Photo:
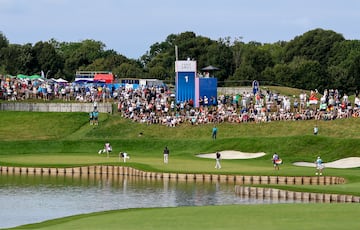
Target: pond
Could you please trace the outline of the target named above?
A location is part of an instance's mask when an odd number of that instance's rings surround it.
[[[217,182],[199,182],[179,181],[156,179],[146,179],[137,177],[123,176],[118,175],[114,176],[98,175],[94,176],[70,176],[30,175],[0,174],[0,215],[1,217],[0,228],[16,227],[20,225],[34,223],[57,218],[79,214],[118,209],[155,207],[199,206],[210,205],[243,204],[259,204],[279,202],[294,202],[289,200],[285,201],[266,199],[245,198],[235,195],[234,190],[234,184],[230,184]]]

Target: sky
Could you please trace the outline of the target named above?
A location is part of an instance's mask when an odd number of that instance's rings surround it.
[[[360,0],[303,0],[299,1],[285,0],[183,0],[51,0],[0,0],[0,30],[11,44],[25,44],[54,39],[60,42],[78,42],[89,39],[103,42],[106,46],[106,50],[111,49],[129,58],[138,59],[147,52],[154,43],[165,41],[168,35],[191,31],[197,35],[207,37],[213,40],[230,37],[232,41],[236,39],[246,42],[253,41],[264,43],[273,43],[279,41],[290,41],[308,31],[318,28],[334,31],[341,34],[348,40],[360,39]]]

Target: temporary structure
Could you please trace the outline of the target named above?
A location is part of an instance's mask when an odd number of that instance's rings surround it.
[[[33,75],[29,76],[27,75],[19,74],[18,73],[17,78],[24,79],[28,79],[32,80],[36,79],[40,79],[42,77],[39,75]]]
[[[106,83],[113,83],[114,81],[114,75],[111,73],[107,74],[95,74],[94,77],[94,81],[104,81]]]
[[[205,76],[207,77],[212,76],[215,74],[213,72],[217,70],[218,70],[220,69],[211,65],[208,66],[201,69],[201,70],[206,72]]]
[[[68,81],[64,79],[60,78],[56,79],[54,79],[55,82],[60,83],[68,83]]]
[[[220,69],[211,65],[208,66],[201,69],[204,71],[211,71],[218,70]]]

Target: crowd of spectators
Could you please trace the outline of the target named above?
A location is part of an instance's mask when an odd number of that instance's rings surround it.
[[[106,85],[64,84],[42,80],[28,80],[13,78],[6,80],[3,76],[0,80],[0,90],[2,99],[9,100],[23,100],[32,99],[51,100],[56,99],[66,101],[91,102],[111,102],[117,104],[118,111],[124,117],[140,123],[153,124],[161,124],[172,127],[185,123],[195,125],[209,123],[219,123],[223,122],[240,123],[253,122],[257,123],[284,120],[303,120],[316,119],[331,120],[343,118],[356,117],[360,116],[360,100],[357,93],[352,104],[347,94],[341,95],[336,89],[325,90],[323,95],[316,91],[311,91],[310,95],[303,93],[291,97],[278,94],[269,90],[259,90],[255,95],[250,89],[233,95],[220,95],[216,98],[200,98],[198,107],[194,107],[194,101],[177,102],[173,93],[167,87],[141,87],[134,89],[127,87],[116,87]]]
[[[324,94],[320,99],[316,98],[317,93],[313,90],[309,97],[306,93],[302,93],[297,97],[291,98],[287,96],[283,96],[269,90],[260,91],[254,95],[249,90],[232,96],[221,95],[217,98],[213,98],[200,100],[200,106],[195,108],[192,101],[180,102],[176,102],[174,97],[167,91],[162,92],[160,88],[143,88],[135,90],[123,90],[119,92],[118,105],[118,111],[125,117],[141,123],[151,124],[158,123],[173,127],[182,123],[189,123],[193,125],[208,123],[216,123],[227,122],[236,123],[257,122],[255,123],[283,120],[304,120],[317,119],[330,120],[353,117],[358,117],[360,113],[360,101],[357,94],[353,105],[349,100],[345,93],[341,99],[337,90],[325,90]]]
[[[60,83],[50,79],[37,79],[33,80],[13,78],[0,77],[0,98],[6,100],[12,101],[34,99],[38,99],[46,101],[57,99],[57,100],[68,101],[88,102],[101,101],[108,101],[112,97],[111,93],[114,89],[107,87],[107,84],[100,84],[96,85],[86,84]]]

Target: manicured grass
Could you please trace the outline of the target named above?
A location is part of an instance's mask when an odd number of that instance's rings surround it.
[[[255,124],[218,124],[218,139],[214,141],[211,137],[212,124],[196,126],[186,124],[173,128],[156,125],[139,124],[122,118],[118,115],[100,114],[100,126],[89,126],[87,113],[46,113],[8,112],[0,111],[0,165],[51,167],[65,167],[100,164],[123,165],[116,154],[121,151],[129,152],[131,159],[125,165],[147,171],[257,175],[273,175],[310,176],[314,175],[314,168],[292,166],[295,161],[314,161],[319,154],[327,162],[347,157],[360,156],[360,119],[349,119],[330,121],[286,121]],[[77,216],[43,223],[26,227],[53,229],[116,229],[185,229],[237,229],[241,228],[250,229],[355,229],[359,228],[355,215],[359,210],[358,205],[348,204],[293,204],[289,205],[260,205],[170,208],[162,209],[126,210]],[[360,195],[360,168],[350,169],[334,169],[326,168],[325,175],[345,177],[347,183],[342,185],[322,186],[271,186],[289,190]],[[222,170],[214,170],[215,160],[198,158],[196,154],[214,152],[218,150],[236,150],[246,152],[266,152],[265,156],[257,159],[241,160],[222,160]],[[274,171],[270,158],[276,151],[284,161],[280,171]],[[114,151],[110,158],[97,153],[107,140],[112,144]],[[164,166],[162,159],[162,150],[167,145],[170,150],[170,163]],[[316,123],[319,127],[319,136],[313,136],[312,130]]]
[[[86,123],[83,113],[47,113],[45,117],[44,114],[35,112],[33,113],[13,112],[10,111],[6,112],[0,112],[1,123],[0,128],[0,140],[3,141],[38,140],[51,140],[58,139],[65,136],[69,135],[74,132]]]
[[[153,229],[161,230],[176,229],[225,229],[229,230],[234,229],[250,229],[285,230],[322,229],[326,230],[333,229],[359,229],[360,223],[358,220],[358,215],[360,208],[359,204],[271,204],[269,205],[241,205],[219,206],[193,207],[163,208],[141,209],[135,209],[112,211],[82,215],[48,221],[42,223],[20,227],[17,229],[79,229],[130,229],[134,230]]]
[[[124,119],[117,115],[100,114],[100,126],[89,126],[87,113],[48,113],[0,112],[2,123],[0,127],[0,133],[8,133],[0,139],[0,165],[51,167],[65,167],[100,164],[119,165],[124,164],[118,160],[118,152],[125,151],[130,154],[131,158],[126,164],[139,169],[147,171],[195,173],[210,173],[256,175],[271,175],[310,176],[314,175],[314,168],[302,167],[296,167],[291,164],[296,161],[313,161],[320,154],[325,161],[331,161],[350,156],[360,156],[359,144],[360,130],[360,119],[347,119],[331,121],[286,121],[257,124],[252,123],[242,124],[218,124],[219,131],[217,140],[211,140],[211,134],[212,124],[195,126],[188,124],[173,128],[157,125],[140,124]],[[239,160],[222,160],[222,170],[214,170],[215,160],[198,158],[196,154],[214,152],[218,150],[236,150],[246,152],[266,152],[265,156],[257,159]],[[352,185],[360,181],[359,169],[325,169],[325,175],[345,177],[348,183],[342,187],[330,186],[321,188],[325,191],[334,191],[360,195],[360,187]],[[273,152],[279,153],[284,162],[280,171],[274,171],[270,160]],[[114,150],[110,158],[97,154],[107,140],[111,143]],[[162,153],[164,146],[168,146],[170,150],[170,164],[164,165],[162,159]],[[312,135],[312,129],[316,122],[320,129],[319,136]],[[24,126],[19,120],[27,120],[30,124],[23,132]],[[44,124],[49,128],[43,130]]]

